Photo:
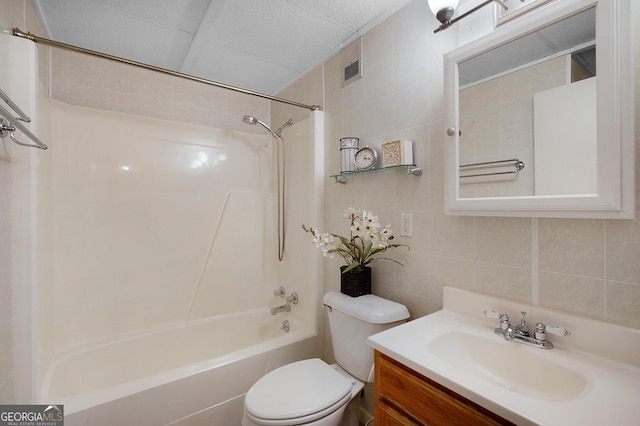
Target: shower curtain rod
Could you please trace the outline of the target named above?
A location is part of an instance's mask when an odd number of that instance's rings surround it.
[[[27,39],[40,44],[69,50],[130,65],[149,70],[181,78],[202,83],[220,88],[263,98],[265,99],[315,111],[321,108],[317,105],[308,105],[241,88],[174,71],[107,54],[64,43],[37,36],[29,32],[24,32],[17,27],[11,32],[15,36]]]

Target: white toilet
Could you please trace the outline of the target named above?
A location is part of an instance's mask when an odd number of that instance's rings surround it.
[[[330,426],[358,424],[359,402],[358,396],[365,382],[373,382],[373,350],[367,343],[367,337],[404,322],[410,314],[404,305],[372,295],[367,295],[354,298],[338,292],[328,292],[322,302],[327,306],[334,353],[337,365],[329,365],[319,359],[310,359],[292,363],[273,370],[257,381],[246,394],[242,426],[272,425],[283,426],[301,425]]]

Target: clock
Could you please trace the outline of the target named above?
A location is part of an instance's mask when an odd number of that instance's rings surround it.
[[[357,151],[354,157],[354,163],[357,170],[368,170],[374,168],[377,159],[377,155],[376,151],[372,148],[368,147],[363,147]]]

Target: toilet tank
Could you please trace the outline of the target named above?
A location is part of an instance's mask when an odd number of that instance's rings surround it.
[[[353,297],[337,292],[328,292],[323,299],[323,303],[330,308],[328,312],[330,331],[332,340],[334,356],[338,364],[353,376],[365,382],[373,382],[373,369],[374,355],[373,350],[367,343],[367,338],[372,335],[404,322],[408,319],[409,315],[407,308],[403,305],[371,294],[358,297]]]

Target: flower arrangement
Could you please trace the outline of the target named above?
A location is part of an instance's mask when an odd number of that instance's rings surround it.
[[[380,229],[379,218],[370,211],[362,211],[361,216],[356,209],[348,208],[344,214],[344,219],[350,223],[350,234],[349,238],[333,233],[320,233],[313,229],[302,225],[303,230],[313,236],[312,242],[321,249],[325,257],[334,258],[336,254],[342,257],[346,263],[343,273],[359,268],[362,268],[377,260],[390,260],[401,265],[402,263],[387,257],[376,257],[380,254],[384,253],[389,249],[403,246],[409,248],[405,245],[390,243],[394,238],[390,224]]]

